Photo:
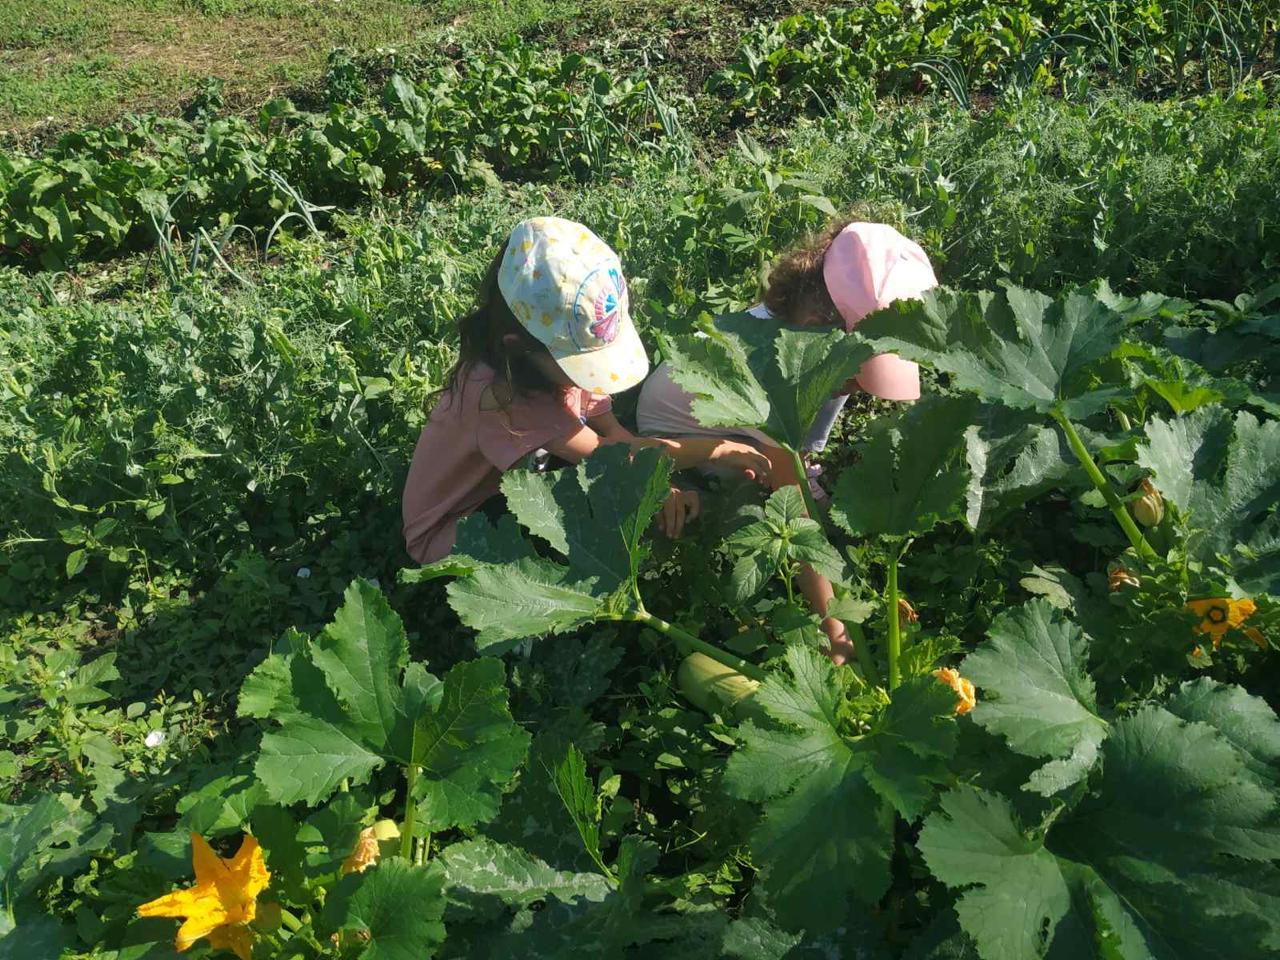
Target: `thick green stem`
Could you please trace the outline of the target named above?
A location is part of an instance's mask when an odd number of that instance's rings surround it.
[[[821,514],[819,513],[810,488],[806,471],[801,457],[798,451],[784,444],[783,448],[789,456],[796,476],[798,485],[804,499],[807,512],[811,518],[821,524],[822,520]]]
[[[280,912],[282,925],[291,932],[296,932],[301,929],[303,925],[301,920],[300,920],[285,908],[281,907]]]
[[[897,543],[893,543],[889,554],[886,599],[886,614],[888,633],[888,678],[889,690],[893,691],[900,684],[899,659],[901,646],[900,625],[898,610],[898,569],[901,552]]]
[[[1062,429],[1070,447],[1095,487],[1099,491],[1138,555],[1144,559],[1155,559],[1155,553],[1144,537],[1122,502],[1096,464],[1071,421],[1059,411],[1054,411],[1053,416]]]
[[[685,652],[699,652],[725,665],[750,678],[762,682],[767,678],[767,674],[757,666],[720,648],[706,642],[648,612],[642,606],[627,614],[626,618],[647,625],[675,641]]]
[[[413,839],[416,817],[416,800],[414,795],[419,771],[416,763],[410,762],[405,768],[405,773],[407,786],[404,818],[401,828],[401,839],[400,854],[403,859],[413,862]]]

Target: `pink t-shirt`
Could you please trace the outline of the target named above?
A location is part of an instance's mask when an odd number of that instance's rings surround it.
[[[577,433],[586,419],[609,412],[612,400],[571,386],[561,393],[514,397],[508,408],[481,409],[481,401],[495,374],[486,364],[475,364],[462,381],[441,396],[419,438],[406,481],[402,503],[403,533],[409,554],[421,564],[444,558],[454,547],[457,521],[476,510],[484,501],[500,491],[500,476],[530,452]]]

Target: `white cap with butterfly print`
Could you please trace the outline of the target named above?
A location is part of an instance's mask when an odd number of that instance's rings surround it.
[[[519,323],[544,345],[568,377],[580,387],[598,394],[615,394],[631,388],[645,378],[649,367],[647,355],[630,318],[627,286],[617,254],[584,225],[557,217],[537,217],[520,222],[512,231],[498,273],[498,288]]]

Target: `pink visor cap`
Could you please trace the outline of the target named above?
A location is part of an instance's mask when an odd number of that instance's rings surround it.
[[[846,330],[851,332],[864,317],[900,299],[915,299],[938,284],[931,265],[923,249],[887,224],[856,222],[844,228],[831,243],[824,256],[823,272],[827,290],[844,321]],[[855,378],[860,388],[878,397],[896,401],[916,400],[920,395],[919,367],[892,354],[877,354],[864,363]]]

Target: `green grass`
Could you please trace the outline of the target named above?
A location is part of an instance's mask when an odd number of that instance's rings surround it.
[[[0,0],[0,129],[22,132],[42,124],[64,127],[108,119],[127,111],[173,112],[201,77],[215,75],[224,78],[233,100],[258,100],[318,74],[332,46],[366,47],[411,43],[441,21],[430,5],[406,0],[344,0],[320,4],[302,0],[57,0],[35,5],[16,0]]]
[[[486,38],[500,37],[512,33],[524,33],[534,29],[564,29],[582,18],[585,4],[577,0],[530,0],[520,3],[512,3],[508,0],[439,0],[434,6],[436,14],[441,20],[474,36]]]
[[[742,28],[752,21],[821,5],[803,0],[637,0],[613,9],[571,0],[41,0],[0,0],[0,130],[15,138],[112,120],[126,112],[175,113],[204,76],[222,77],[231,105],[248,107],[315,81],[323,71],[328,53],[336,45],[360,51],[391,47],[406,53],[421,52],[453,38],[491,40],[511,34],[531,35],[627,59],[643,48],[653,61],[691,61],[697,64],[730,56]],[[699,80],[707,68],[697,65],[692,72]]]

